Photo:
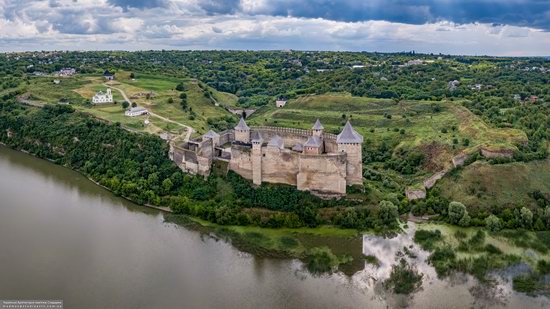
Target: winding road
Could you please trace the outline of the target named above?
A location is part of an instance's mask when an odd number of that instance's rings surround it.
[[[164,121],[178,125],[183,127],[186,128],[186,134],[184,138],[186,142],[187,141],[188,141],[193,133],[197,131],[192,128],[192,127],[175,121],[165,117],[152,112],[152,111],[148,110],[149,115],[160,119]],[[122,89],[115,87],[104,82],[104,86],[117,90],[122,96],[126,102],[127,101],[131,106],[132,102],[126,94]]]

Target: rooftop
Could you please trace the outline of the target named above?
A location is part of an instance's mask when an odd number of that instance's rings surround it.
[[[276,135],[271,138],[272,139],[268,142],[268,146],[276,147],[280,149],[283,149],[284,147],[284,142],[282,138],[278,135]]]
[[[304,144],[303,146],[306,147],[313,147],[317,148],[321,147],[322,143],[321,139],[317,136],[310,136]]]
[[[348,119],[342,131],[337,137],[337,143],[362,143],[363,141],[363,136],[362,136],[354,130],[351,124]]]
[[[262,143],[263,141],[263,139],[260,133],[256,131],[254,132],[253,132],[251,137],[251,141],[254,142]]]
[[[204,133],[203,137],[210,138],[215,138],[220,136],[219,134],[212,130],[209,130],[205,135]]]
[[[247,130],[251,129],[249,127],[244,120],[245,119],[241,117],[239,122],[237,126],[234,128],[237,130]]]
[[[319,119],[317,119],[312,129],[315,130],[323,130],[324,128],[321,123]]]
[[[129,112],[136,112],[145,111],[147,110],[143,107],[139,106],[135,107],[134,107],[130,109],[129,108]]]

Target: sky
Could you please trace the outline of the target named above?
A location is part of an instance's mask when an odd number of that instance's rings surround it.
[[[74,50],[225,49],[258,50],[286,49],[305,50],[370,51],[387,52],[414,51],[424,53],[509,56],[550,56],[550,0],[0,0],[0,52],[38,50]]]

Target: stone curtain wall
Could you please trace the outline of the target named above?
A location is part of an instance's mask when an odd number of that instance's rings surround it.
[[[344,194],[346,193],[346,177],[347,173],[346,168],[347,158],[347,154],[343,153],[337,153],[335,154],[313,155],[300,155],[299,160],[299,172],[297,176],[297,186],[299,190],[303,190]]]
[[[296,177],[298,173],[299,161],[300,154],[286,149],[282,150],[274,147],[263,147],[262,150],[262,182],[277,183],[287,184],[296,186]]]
[[[252,180],[252,156],[251,158],[252,152],[251,147],[243,146],[233,145],[231,149],[231,160],[229,166],[230,170],[234,171],[238,174],[247,179]]]
[[[227,130],[219,133],[220,136],[219,141],[219,145],[221,146],[226,144],[231,143],[235,140],[235,135],[234,130]]]

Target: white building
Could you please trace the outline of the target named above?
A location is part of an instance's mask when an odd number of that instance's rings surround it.
[[[278,99],[277,101],[276,99],[276,107],[279,108],[284,107],[286,105],[287,101],[282,99]]]
[[[108,88],[105,93],[101,91],[97,92],[92,99],[92,103],[95,104],[114,103],[112,93],[110,88]]]
[[[139,107],[134,107],[126,111],[125,110],[125,115],[131,117],[133,117],[148,114],[148,110],[143,107],[141,107],[137,106]]]
[[[58,73],[57,75],[60,76],[68,77],[69,76],[74,76],[72,75],[76,74],[76,69],[72,68],[62,68]]]

